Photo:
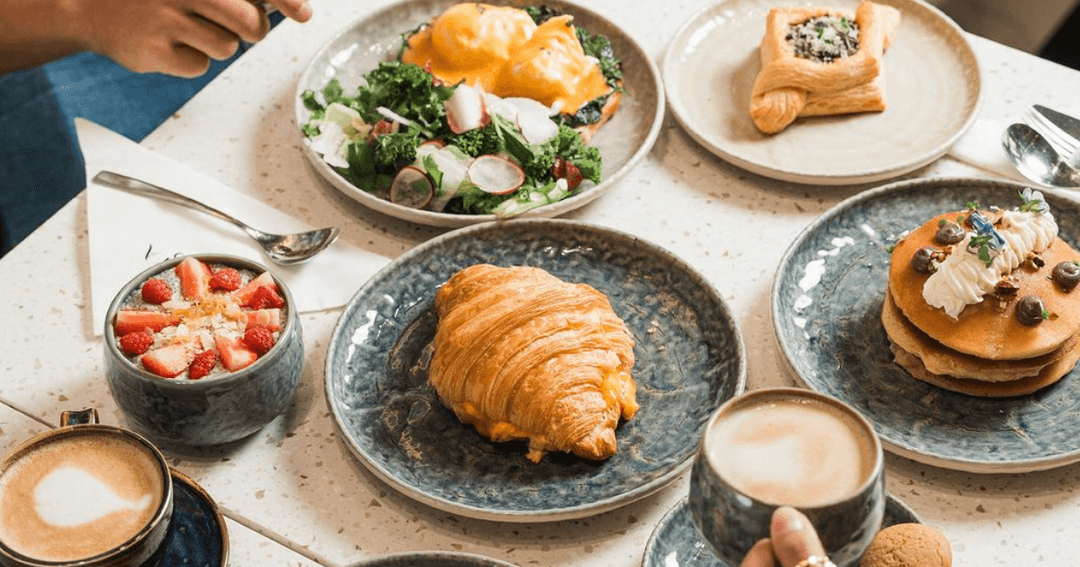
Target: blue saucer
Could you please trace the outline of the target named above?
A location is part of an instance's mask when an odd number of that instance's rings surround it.
[[[173,470],[174,510],[170,528],[162,547],[143,567],[227,567],[229,549],[226,525],[215,502],[194,480],[179,471]]]
[[[564,520],[598,514],[652,494],[678,477],[690,465],[706,420],[717,407],[743,390],[745,383],[745,352],[737,325],[721,295],[698,271],[666,250],[628,234],[575,221],[522,219],[469,227],[429,240],[399,257],[363,285],[344,310],[330,340],[326,361],[326,396],[342,441],[376,476],[404,494],[436,508],[472,518],[521,522]],[[618,453],[606,461],[594,462],[559,453],[548,454],[539,464],[527,461],[525,443],[493,443],[459,421],[440,401],[427,380],[427,363],[437,321],[433,298],[438,287],[462,267],[480,263],[538,266],[567,281],[588,283],[608,296],[614,309],[635,336],[635,376],[640,411],[616,430]]]
[[[514,565],[498,560],[482,556],[459,552],[424,551],[422,552],[409,552],[390,555],[367,560],[352,564],[349,567],[515,567]]]
[[[656,527],[647,544],[643,560],[643,567],[732,567],[715,557],[702,537],[693,521],[687,500],[684,496],[665,516]],[[882,528],[902,523],[922,523],[915,513],[903,503],[891,495],[887,495],[886,505]]]

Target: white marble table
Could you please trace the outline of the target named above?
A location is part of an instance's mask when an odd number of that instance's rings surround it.
[[[543,524],[501,524],[461,518],[420,505],[378,481],[356,461],[335,434],[323,395],[324,354],[339,310],[302,316],[307,354],[299,397],[286,413],[252,437],[230,446],[168,455],[172,464],[194,478],[216,498],[229,520],[233,565],[343,565],[389,552],[434,549],[480,553],[524,566],[634,567],[640,565],[644,546],[657,521],[687,492],[686,476],[644,501],[588,519]],[[669,116],[652,153],[618,189],[568,217],[631,232],[667,248],[694,265],[724,293],[748,344],[748,388],[795,384],[780,360],[769,315],[769,292],[778,259],[799,231],[827,208],[866,187],[813,187],[772,181],[732,167],[698,147]],[[310,56],[334,31],[386,2],[315,1],[315,18],[306,25],[285,22],[147,138],[142,144],[313,224],[341,226],[344,240],[391,258],[442,231],[403,223],[365,210],[322,182],[302,157],[292,117],[294,81]],[[0,262],[0,451],[57,420],[62,408],[97,406],[105,423],[123,423],[104,381],[100,341],[89,324],[89,267],[85,193],[76,198]],[[975,475],[934,468],[901,458],[888,457],[888,489],[951,539],[958,565],[1073,565],[1080,539],[1080,465],[1024,475]],[[985,97],[981,115],[994,120],[1012,119],[1030,101],[1067,108],[1080,88],[1080,74],[978,37],[970,37],[983,70]],[[594,0],[589,7],[615,20],[658,62],[677,27],[701,5],[693,0],[645,3],[629,11],[619,0]],[[907,177],[991,175],[947,156]]]

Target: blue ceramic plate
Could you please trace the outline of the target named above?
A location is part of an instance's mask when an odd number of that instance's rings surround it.
[[[350,567],[516,567],[509,563],[482,556],[464,553],[452,552],[431,551],[426,552],[400,553],[359,562],[350,565]]]
[[[216,504],[209,495],[194,481],[179,471],[173,470],[174,500],[174,510],[169,531],[160,551],[146,563],[143,567],[225,567],[228,562],[229,549],[226,525]]]
[[[1080,460],[1080,370],[1074,369],[1056,384],[1028,396],[1001,399],[979,398],[946,391],[914,379],[894,363],[880,318],[889,264],[888,248],[904,232],[918,227],[940,212],[963,209],[968,201],[1011,207],[1021,204],[1017,194],[1024,186],[1015,183],[980,179],[937,178],[903,181],[860,194],[837,205],[804,230],[787,251],[778,268],[772,299],[773,321],[781,349],[800,380],[809,388],[837,397],[854,406],[870,420],[889,451],[932,465],[979,473],[1020,472],[1051,468]],[[1059,227],[1059,236],[1075,248],[1080,234],[1080,209],[1076,202],[1045,194]]]
[[[606,511],[651,494],[677,477],[691,462],[704,423],[715,408],[745,388],[745,357],[740,333],[721,295],[696,271],[665,250],[627,234],[572,221],[538,219],[485,224],[461,229],[427,242],[399,257],[365,284],[346,307],[332,335],[326,362],[326,393],[329,407],[346,444],[374,474],[405,494],[431,506],[468,517],[506,521],[546,521],[582,517]],[[588,283],[608,295],[613,307],[634,334],[639,412],[617,429],[618,453],[604,462],[592,462],[561,453],[550,453],[537,465],[525,459],[525,442],[494,444],[461,423],[439,401],[427,382],[426,367],[436,322],[432,301],[437,288],[459,269],[478,263],[538,266],[567,281]]]
[[[727,563],[716,558],[694,524],[687,499],[685,497],[669,511],[656,527],[646,547],[643,560],[643,567],[730,567]],[[886,505],[882,528],[902,523],[922,523],[912,510],[891,495],[887,495]]]

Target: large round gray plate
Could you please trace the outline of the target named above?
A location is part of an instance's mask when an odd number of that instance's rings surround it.
[[[647,544],[643,560],[643,567],[731,567],[727,563],[716,558],[694,523],[686,497],[669,511],[656,527]],[[902,523],[922,523],[913,511],[889,493],[887,497],[882,528]]]
[[[332,335],[326,361],[326,397],[343,441],[374,474],[405,494],[431,506],[468,517],[521,522],[576,518],[603,512],[647,496],[675,479],[691,463],[704,422],[715,408],[745,388],[745,357],[742,339],[729,310],[719,293],[689,265],[661,248],[624,233],[573,221],[532,219],[508,223],[491,223],[460,229],[427,242],[399,257],[365,284],[346,307]],[[537,465],[525,459],[525,442],[494,444],[460,422],[440,402],[427,381],[426,369],[436,322],[433,301],[436,289],[458,270],[477,263],[538,266],[567,281],[588,283],[604,293],[633,334],[639,413],[617,428],[618,453],[607,461],[593,462],[562,453],[550,453]]]
[[[885,112],[799,119],[779,134],[767,135],[758,131],[749,117],[750,93],[760,68],[759,50],[769,9],[784,3],[773,0],[723,0],[700,10],[679,29],[667,50],[663,63],[664,82],[673,114],[692,137],[717,156],[754,173],[783,180],[822,185],[863,183],[893,178],[936,160],[974,123],[981,98],[981,82],[977,59],[961,28],[935,7],[919,0],[877,0],[900,10],[902,17],[895,42],[884,55],[887,105]],[[823,5],[854,9],[860,0],[831,0]]]
[[[657,66],[637,43],[611,21],[581,6],[560,0],[542,2],[560,12],[573,15],[576,23],[593,34],[603,34],[611,40],[614,51],[622,62],[625,93],[618,111],[590,142],[600,149],[604,162],[601,183],[562,201],[527,212],[522,217],[551,217],[563,214],[589,203],[608,191],[648,154],[658,136],[665,109],[664,91]],[[316,53],[299,78],[294,100],[297,125],[306,123],[310,114],[299,98],[304,90],[320,90],[333,78],[337,77],[348,94],[362,84],[363,77],[381,62],[394,59],[401,45],[401,34],[430,20],[460,0],[408,0],[383,9],[350,25],[330,40]],[[297,129],[304,152],[317,172],[342,193],[368,207],[387,215],[419,224],[451,228],[495,220],[495,215],[463,215],[413,209],[381,199],[353,185],[327,165],[319,155],[313,151],[301,132]],[[530,0],[499,0],[494,4],[524,7],[538,4]]]
[[[503,561],[477,555],[457,552],[425,551],[400,553],[367,560],[352,564],[349,567],[515,567],[511,564]]]
[[[917,228],[938,213],[963,209],[968,201],[1011,208],[1021,204],[1017,193],[1024,185],[983,179],[934,178],[899,182],[855,196],[837,205],[804,230],[781,259],[773,289],[772,308],[774,326],[782,352],[804,385],[848,402],[870,419],[887,450],[927,464],[972,472],[1022,472],[1055,467],[1080,460],[1080,369],[1075,368],[1056,384],[1028,396],[999,399],[978,398],[946,391],[914,379],[894,363],[880,318],[889,264],[888,247],[905,231]],[[1059,236],[1075,248],[1080,234],[1080,207],[1074,202],[1043,191],[1060,228]]]

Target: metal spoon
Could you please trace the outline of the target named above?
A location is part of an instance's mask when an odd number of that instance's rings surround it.
[[[93,178],[94,182],[139,195],[158,199],[195,209],[232,223],[242,229],[262,246],[269,258],[277,264],[288,265],[304,262],[328,247],[338,237],[339,229],[331,227],[293,234],[272,234],[255,229],[235,218],[203,203],[167,189],[136,179],[109,171],[101,171]]]
[[[1044,137],[1028,125],[1023,123],[1014,123],[1007,128],[1002,137],[1002,144],[1009,159],[1021,174],[1035,182],[1050,187],[1080,187],[1080,172],[1067,164],[1065,160],[1050,144]]]

